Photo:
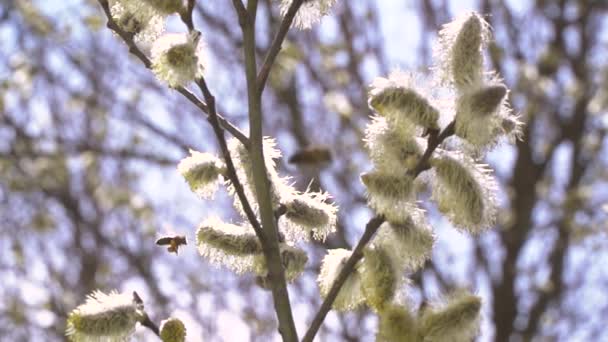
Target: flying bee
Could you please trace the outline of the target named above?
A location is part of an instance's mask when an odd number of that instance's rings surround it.
[[[168,246],[166,250],[172,253],[178,254],[178,250],[180,246],[185,245],[187,245],[187,241],[185,236],[177,235],[173,235],[175,236],[163,236],[156,240],[156,245],[161,246]]]
[[[329,149],[325,147],[319,146],[313,146],[298,151],[293,155],[289,158],[288,162],[292,164],[305,164],[309,165],[328,164],[332,159],[331,153]]]

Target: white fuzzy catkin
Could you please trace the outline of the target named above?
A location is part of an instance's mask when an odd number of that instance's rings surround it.
[[[431,101],[432,97],[419,85],[425,81],[416,79],[413,75],[399,71],[393,71],[388,78],[378,77],[374,80],[370,86],[369,99],[369,106],[389,121],[395,128],[404,130],[413,134],[417,127],[432,129],[439,129],[438,122],[440,114]]]
[[[421,335],[424,341],[455,342],[465,342],[472,341],[479,332],[480,318],[480,312],[482,303],[480,297],[472,295],[463,291],[455,293],[447,299],[443,305],[432,305],[426,309],[420,318],[419,327]]]
[[[145,3],[154,8],[159,14],[164,15],[170,15],[176,13],[178,13],[185,8],[184,7],[183,0],[139,0],[140,2]]]
[[[285,201],[286,212],[281,221],[281,229],[285,234],[287,240],[292,241],[304,240],[308,241],[312,233],[313,238],[320,241],[324,241],[327,236],[335,231],[337,218],[336,216],[337,208],[334,204],[328,203],[329,194],[320,192],[307,192],[294,194],[291,199]]]
[[[382,310],[384,306],[392,300],[399,283],[400,273],[395,266],[389,253],[381,246],[373,246],[364,249],[364,256],[359,272],[361,276],[361,281],[362,289],[367,305],[371,308],[377,311]]]
[[[465,91],[469,88],[478,86],[482,81],[484,76],[483,67],[483,55],[482,51],[490,38],[490,28],[487,22],[477,13],[471,12],[457,18],[453,21],[443,26],[439,33],[439,39],[437,44],[434,49],[434,57],[438,64],[435,68],[441,82],[447,83],[454,86],[460,92]]]
[[[406,307],[395,305],[386,305],[379,313],[378,331],[376,335],[376,342],[419,342],[422,340],[418,333],[418,329],[416,320]]]
[[[439,210],[458,228],[473,234],[477,234],[491,227],[495,221],[497,206],[495,194],[498,189],[497,184],[488,165],[475,162],[472,158],[462,153],[453,151],[443,151],[441,156],[431,160],[431,164],[434,168],[437,178],[433,188],[433,199],[437,202]]]
[[[385,172],[402,172],[413,169],[419,160],[426,146],[426,139],[415,138],[410,134],[394,127],[388,123],[386,118],[379,116],[373,116],[366,129],[364,142],[367,148],[370,157],[376,169]]]
[[[346,262],[352,253],[351,251],[344,249],[330,249],[323,259],[320,272],[318,278],[318,282],[321,296],[325,298],[329,292],[335,280],[344,266]],[[365,300],[361,287],[361,279],[358,272],[352,272],[348,277],[341,288],[333,304],[333,309],[340,311],[351,310],[362,304]]]
[[[176,318],[169,318],[161,322],[159,330],[160,337],[162,342],[184,342],[187,334],[186,328],[184,324],[180,319]]]
[[[154,42],[151,52],[152,66],[152,70],[158,79],[166,83],[173,88],[184,86],[198,77],[202,76],[205,67],[204,44],[198,32],[192,32],[188,34],[181,34],[173,33],[163,35]]]
[[[270,181],[270,190],[273,207],[277,208],[284,198],[292,198],[296,192],[294,188],[288,184],[288,178],[280,177],[276,170],[275,159],[281,158],[281,152],[277,149],[275,140],[266,136],[263,141],[263,151],[268,177]],[[258,212],[258,206],[253,174],[252,162],[248,151],[244,145],[235,138],[228,140],[228,146],[237,174],[239,180],[243,186],[245,194],[251,205],[254,211]],[[244,213],[241,202],[235,194],[234,186],[231,183],[228,188],[229,192],[234,195],[234,205],[244,217]]]
[[[163,32],[165,23],[163,17],[147,4],[132,0],[125,1],[113,1],[110,7],[110,11],[113,19],[121,29],[129,33],[133,34],[133,38],[136,43],[151,43],[157,39]]]
[[[378,213],[384,215],[388,221],[398,222],[404,219],[415,204],[414,203],[414,178],[404,173],[397,175],[393,173],[388,173],[377,171],[371,171],[361,175],[361,180],[367,189],[368,205]]]
[[[415,271],[423,266],[426,260],[430,258],[435,240],[435,236],[430,226],[428,225],[424,211],[420,209],[412,208],[406,219],[398,223],[394,223],[386,222],[382,224],[372,242],[372,246],[382,246],[400,269],[404,269],[410,271]]]
[[[193,192],[203,198],[212,198],[221,181],[221,177],[225,171],[225,165],[216,157],[209,153],[202,153],[194,150],[190,150],[190,156],[181,160],[177,167],[178,172],[183,176]]]
[[[114,291],[109,294],[106,294],[100,291],[96,291],[89,295],[84,304],[80,305],[69,314],[67,321],[66,336],[71,341],[78,342],[99,341],[112,342],[124,341],[134,332],[136,324],[144,318],[143,305],[136,302],[132,294],[120,294]]]
[[[314,25],[320,22],[321,18],[329,14],[332,8],[338,0],[305,0],[296,14],[293,21],[292,26],[301,29],[309,29]],[[286,15],[293,1],[294,0],[281,0],[280,7],[280,11],[282,16]]]
[[[223,266],[228,268],[239,274],[247,272],[255,272],[255,256],[262,254],[262,248],[260,243],[252,228],[248,226],[242,226],[226,223],[215,217],[210,217],[201,223],[196,233],[196,243],[200,254],[211,263],[218,266]]]
[[[491,148],[497,143],[499,138],[508,133],[502,126],[504,120],[515,120],[513,128],[510,133],[515,130],[518,130],[521,124],[517,122],[517,116],[512,115],[511,110],[506,100],[508,90],[502,83],[491,83],[476,88],[472,88],[462,93],[457,100],[456,105],[455,126],[455,134],[466,141],[476,150],[482,150]],[[513,136],[519,133],[513,132]]]

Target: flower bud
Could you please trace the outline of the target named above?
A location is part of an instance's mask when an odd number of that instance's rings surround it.
[[[425,341],[451,341],[460,342],[473,341],[479,330],[479,316],[481,308],[481,298],[465,293],[455,295],[443,308],[429,308],[425,311],[420,320],[420,332]]]
[[[386,305],[378,314],[379,316],[378,331],[376,335],[376,342],[394,342],[398,341],[409,342],[420,341],[422,340],[418,334],[415,318],[412,315],[405,307],[396,305]]]
[[[395,293],[397,285],[397,275],[394,268],[389,254],[381,247],[366,248],[364,252],[364,257],[360,271],[362,288],[366,303],[375,310],[380,311],[387,303],[391,301]]]
[[[325,298],[329,292],[334,282],[352,253],[351,251],[344,249],[330,249],[323,259],[320,272],[318,278],[318,282],[321,296]],[[361,289],[361,279],[358,272],[352,272],[348,277],[341,288],[333,304],[334,309],[339,311],[352,310],[366,300],[364,299]]]
[[[184,178],[193,192],[203,198],[209,198],[213,196],[220,182],[220,176],[225,173],[225,167],[219,159],[208,153],[202,153],[194,150],[190,150],[190,157],[187,157],[181,160],[177,167],[178,171]]]
[[[286,233],[288,239],[292,241],[301,239],[308,240],[311,233],[316,240],[325,240],[326,237],[335,230],[336,222],[336,206],[327,202],[329,195],[325,193],[306,192],[294,195],[292,199],[285,203],[286,210],[285,215]]]
[[[169,318],[161,322],[159,331],[162,342],[184,342],[186,335],[186,328],[183,322],[176,318]]]
[[[167,83],[170,87],[175,88],[185,85],[203,74],[205,62],[203,54],[204,46],[199,34],[193,33],[191,34],[166,34],[162,36],[154,42],[151,52],[152,58],[152,70],[159,80]]]

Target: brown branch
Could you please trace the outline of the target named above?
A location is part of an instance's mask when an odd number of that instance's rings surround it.
[[[293,0],[289,8],[282,21],[269,50],[268,51],[262,66],[256,80],[259,95],[261,95],[265,87],[266,82],[277,56],[281,49],[284,40],[291,26],[295,16],[302,4],[304,0]]]
[[[330,290],[314,318],[302,341],[305,342],[312,342],[317,332],[331,308],[341,288],[348,277],[355,269],[356,264],[363,258],[363,250],[385,219],[381,214],[372,218],[367,224],[364,233],[357,244],[355,249],[334,281]],[[415,167],[409,173],[415,178],[422,172],[430,168],[429,164],[429,160],[436,148],[446,139],[454,134],[454,120],[441,131],[433,131],[429,132],[427,148]]]

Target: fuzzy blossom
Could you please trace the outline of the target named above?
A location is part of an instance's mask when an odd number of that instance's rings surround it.
[[[281,157],[281,152],[277,149],[275,140],[266,136],[263,141],[263,151],[268,178],[270,181],[270,189],[273,207],[277,209],[283,198],[291,198],[296,191],[288,183],[288,178],[283,178],[279,176],[276,170],[275,160]],[[228,141],[228,147],[234,163],[238,178],[242,184],[246,195],[254,211],[258,210],[257,198],[255,190],[252,161],[246,147],[237,138],[233,138]],[[236,195],[234,205],[243,214],[242,205]],[[234,186],[230,185],[228,189],[230,193],[235,194]]]
[[[184,342],[187,333],[186,328],[183,322],[177,318],[169,318],[162,321],[160,325],[159,331],[160,337],[162,342]]]
[[[516,136],[520,135],[522,125],[519,121],[517,116],[513,115],[510,107],[507,102],[506,97],[508,90],[504,84],[493,82],[477,88],[472,88],[462,93],[459,97],[456,103],[455,130],[456,135],[468,142],[473,147],[478,150],[493,147],[501,136]],[[510,126],[509,127],[509,123],[514,123]]]
[[[381,311],[385,305],[391,302],[395,294],[399,280],[399,273],[389,253],[384,248],[377,246],[364,249],[364,258],[362,262],[362,266],[359,270],[361,277],[362,290],[367,304],[373,309],[377,311]]]
[[[483,80],[484,75],[483,70],[483,49],[487,43],[490,37],[490,26],[478,13],[470,12],[443,26],[439,34],[439,39],[438,44],[435,48],[435,57],[438,62],[437,71],[440,75],[441,81],[454,85],[458,91],[464,91],[469,88],[479,85]]]
[[[329,198],[329,194],[321,192],[311,192],[307,191],[295,195],[285,203],[286,212],[282,221],[284,224],[284,230],[287,240],[293,241],[300,240],[308,240],[312,232],[313,239],[324,241],[329,234],[335,231],[337,216],[336,218],[337,207],[333,204],[327,202]]]
[[[248,226],[242,226],[226,223],[214,217],[210,217],[201,223],[196,233],[196,242],[199,253],[211,263],[215,265],[224,266],[239,274],[255,271],[255,257],[262,253],[262,248],[258,238],[254,233],[252,228]]]
[[[366,129],[364,141],[375,168],[382,171],[389,172],[397,170],[402,171],[410,170],[414,168],[422,155],[425,148],[426,140],[414,137],[394,127],[387,122],[386,118],[379,116],[373,116],[371,122]]]
[[[286,280],[290,282],[295,280],[300,275],[301,275],[308,261],[308,256],[304,250],[291,246],[285,243],[281,243],[279,247],[281,260],[285,273]],[[255,257],[254,263],[255,273],[260,276],[264,277],[268,275],[268,270],[265,255],[260,254]]]
[[[328,15],[335,4],[338,0],[304,0],[301,6],[295,16],[292,25],[297,28],[302,29],[310,29],[315,24],[319,23],[322,17]],[[280,7],[280,11],[282,16],[286,15],[293,1],[294,0],[281,0]]]
[[[413,177],[404,173],[396,175],[392,173],[377,171],[371,171],[361,175],[361,180],[367,189],[368,205],[379,214],[385,215],[388,221],[400,221],[404,218],[414,205],[414,191],[415,185]],[[392,170],[396,172],[401,170]]]
[[[344,249],[330,249],[323,259],[319,276],[318,281],[321,296],[325,298],[328,294],[333,284],[352,253],[351,251]],[[352,310],[361,304],[365,301],[361,287],[361,280],[360,275],[356,272],[352,272],[348,277],[341,288],[333,304],[333,309],[340,311]]]
[[[153,43],[151,52],[152,60],[152,70],[158,79],[167,83],[170,87],[175,88],[183,86],[192,81],[196,78],[202,76],[205,67],[204,50],[204,45],[199,32],[194,32],[187,34],[181,34],[173,33],[163,35]]]
[[[174,13],[179,13],[184,7],[183,0],[139,0],[140,2],[145,3],[151,7],[161,15],[170,15]]]
[[[110,342],[115,341],[124,341],[134,332],[136,323],[141,321],[145,316],[143,309],[143,305],[136,300],[133,295],[114,292],[107,294],[100,291],[94,291],[87,299],[85,303],[79,306],[70,313],[67,320],[66,336],[69,340],[77,342],[94,341],[106,341]]]
[[[113,19],[120,28],[125,31],[132,34],[135,42],[141,43],[145,42],[150,43],[156,40],[164,31],[164,18],[156,12],[153,8],[144,3],[138,1],[128,0],[126,1],[114,1],[110,7],[110,11]]]
[[[481,298],[465,292],[457,292],[450,297],[445,305],[433,305],[425,310],[420,319],[419,325],[420,333],[424,341],[442,341],[465,342],[474,340],[479,331],[480,322]]]
[[[432,99],[420,84],[424,84],[424,80],[418,80],[413,75],[399,71],[395,71],[390,74],[388,78],[377,77],[370,86],[369,99],[369,106],[385,118],[398,129],[413,133],[417,127],[429,129],[438,129],[439,112],[431,101]]]
[[[412,208],[407,217],[399,223],[390,222],[385,222],[379,229],[372,243],[373,246],[380,246],[384,248],[397,265],[399,269],[404,268],[410,271],[414,271],[423,266],[425,261],[430,258],[435,239],[432,229],[428,224],[423,210],[416,208]]]
[[[485,164],[476,163],[473,159],[459,152],[444,152],[442,156],[430,161],[438,178],[433,188],[433,198],[437,202],[439,210],[447,216],[456,227],[474,234],[479,233],[493,225],[495,220],[497,205],[495,195],[497,184],[492,174],[492,170]]]
[[[194,150],[190,150],[190,156],[181,160],[177,167],[178,172],[183,176],[193,192],[203,198],[208,198],[212,197],[221,182],[220,176],[225,173],[225,165],[216,157],[209,153],[202,153]]]
[[[406,307],[397,305],[387,305],[379,313],[378,331],[376,335],[376,342],[416,342],[422,340],[418,334],[416,320]]]

